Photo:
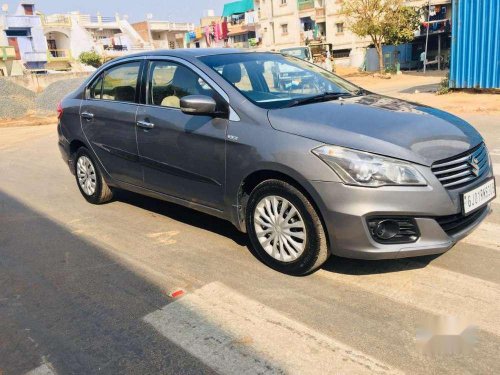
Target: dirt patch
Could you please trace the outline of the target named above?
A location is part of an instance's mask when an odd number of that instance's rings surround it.
[[[343,77],[356,84],[368,90],[385,95],[438,108],[452,113],[458,115],[483,113],[487,114],[500,112],[500,94],[491,92],[463,91],[457,91],[442,95],[437,95],[436,92],[442,79],[446,73],[445,71],[438,72],[434,71],[424,74],[420,72],[415,72],[405,73],[398,75],[391,75],[389,79],[382,79],[373,74],[369,74],[365,72],[359,73],[354,73],[347,69],[339,72]]]
[[[33,126],[54,125],[57,121],[57,115],[50,115],[42,116],[32,113],[19,118],[9,119],[4,119],[0,120],[0,128],[5,127],[12,127]]]
[[[480,93],[452,92],[444,95],[439,95],[431,93],[403,94],[397,95],[401,99],[415,102],[435,107],[458,115],[483,113],[485,114],[496,113],[500,112],[500,94]]]

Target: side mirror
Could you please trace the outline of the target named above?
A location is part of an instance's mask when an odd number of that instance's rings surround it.
[[[202,115],[217,116],[221,114],[216,111],[217,104],[215,100],[209,96],[201,95],[189,95],[181,98],[180,103],[180,108],[182,112],[187,114],[194,115]]]

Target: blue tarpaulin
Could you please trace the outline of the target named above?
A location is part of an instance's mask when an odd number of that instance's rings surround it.
[[[253,0],[239,0],[241,1],[237,1],[225,4],[224,7],[222,16],[225,17],[229,17],[233,15],[234,14],[240,14],[254,9],[254,5]]]

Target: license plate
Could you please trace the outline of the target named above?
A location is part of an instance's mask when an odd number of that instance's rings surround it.
[[[495,179],[491,179],[486,182],[480,186],[462,195],[463,209],[463,214],[466,215],[471,212],[483,206],[492,200],[496,197],[495,183]]]

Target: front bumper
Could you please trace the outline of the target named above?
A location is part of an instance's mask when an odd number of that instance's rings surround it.
[[[420,187],[397,187],[367,188],[351,186],[336,182],[311,182],[317,195],[321,201],[320,208],[328,233],[331,253],[342,257],[362,259],[391,259],[438,254],[444,253],[475,229],[491,212],[490,206],[483,210],[472,223],[451,235],[447,234],[439,224],[435,218],[461,213],[460,191],[448,191],[437,181],[432,186]],[[396,216],[414,218],[420,232],[420,237],[416,242],[400,244],[384,244],[375,241],[370,234],[366,218],[373,217]],[[491,171],[465,190],[469,190],[479,185],[492,176]],[[432,175],[427,175],[428,181],[432,181]]]

